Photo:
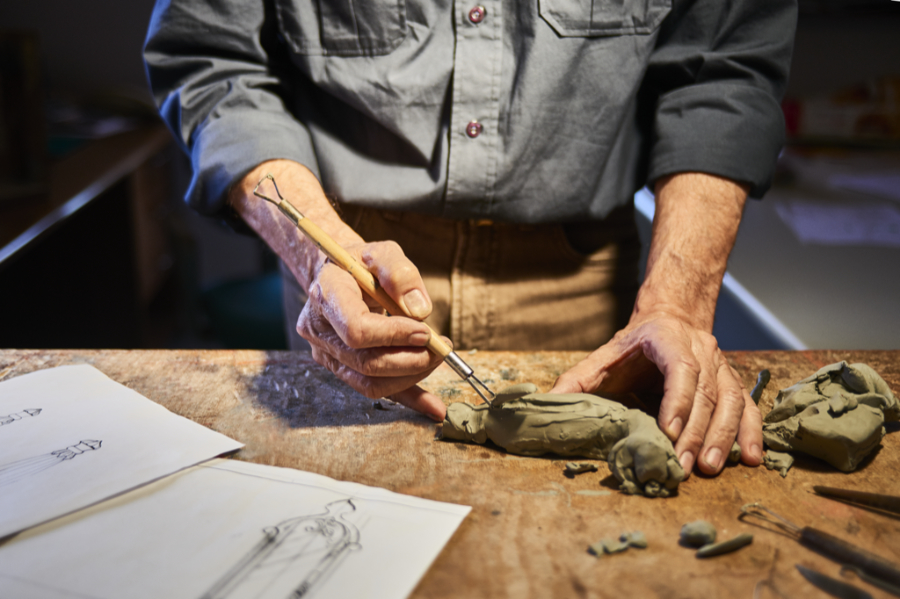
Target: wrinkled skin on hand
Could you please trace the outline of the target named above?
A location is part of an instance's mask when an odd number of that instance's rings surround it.
[[[525,384],[511,387],[500,393],[491,406],[456,403],[450,405],[443,423],[442,438],[480,443],[490,440],[511,453],[529,456],[537,456],[552,452],[562,456],[578,456],[607,460],[613,473],[620,482],[620,489],[627,494],[642,494],[653,497],[666,497],[674,493],[685,474],[678,461],[671,441],[661,432],[653,418],[640,411],[626,408],[618,402],[587,394],[539,394],[535,385]]]
[[[822,368],[814,374],[779,392],[775,401],[775,407],[766,415],[763,435],[767,446],[780,451],[797,450],[824,460],[840,470],[847,472],[854,470],[879,444],[885,433],[883,422],[900,420],[900,404],[884,380],[867,365],[840,362]]]

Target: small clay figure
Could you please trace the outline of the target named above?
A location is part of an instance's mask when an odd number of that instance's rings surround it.
[[[577,456],[607,460],[613,473],[620,482],[620,489],[627,494],[642,494],[653,497],[666,497],[673,493],[684,478],[684,472],[677,459],[671,441],[663,434],[652,417],[638,410],[628,409],[618,402],[587,394],[538,394],[535,385],[524,384],[511,387],[499,393],[490,406],[456,403],[450,404],[440,437],[445,439],[484,443],[489,439],[511,453],[529,456],[537,456],[552,452],[564,456]]]
[[[793,456],[787,453],[779,452],[771,450],[767,450],[764,455],[763,459],[763,463],[767,469],[779,471],[781,477],[785,478],[794,461]]]
[[[883,379],[867,365],[840,362],[825,367],[794,385],[778,392],[773,409],[766,415],[763,433],[765,443],[771,448],[779,451],[796,450],[824,460],[840,470],[847,472],[854,470],[879,444],[885,433],[883,422],[900,420],[900,404]]]
[[[701,547],[715,542],[717,534],[715,526],[709,522],[704,520],[699,520],[683,525],[680,534],[680,540],[686,545],[693,547]]]

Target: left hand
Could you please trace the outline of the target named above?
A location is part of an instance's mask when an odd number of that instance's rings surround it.
[[[629,324],[606,344],[559,378],[551,392],[609,392],[654,391],[663,393],[659,414],[660,427],[674,443],[677,456],[687,475],[696,463],[706,475],[721,472],[736,436],[746,465],[756,466],[762,461],[762,419],[736,371],[729,365],[711,333],[719,291],[747,197],[747,186],[706,173],[678,173],[656,181],[656,211],[645,279],[638,294]]]
[[[675,451],[686,474],[690,473],[695,463],[706,475],[721,472],[736,436],[742,450],[742,462],[754,467],[761,462],[762,432],[761,415],[735,370],[728,364],[714,337],[671,314],[656,312],[630,323],[608,343],[591,354],[557,380],[550,393],[620,393],[651,391],[663,393],[658,420],[661,428],[675,444]]]

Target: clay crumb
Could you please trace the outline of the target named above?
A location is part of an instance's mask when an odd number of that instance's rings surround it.
[[[680,534],[680,539],[682,543],[691,547],[701,547],[715,542],[717,534],[715,526],[709,522],[704,520],[698,520],[684,525],[681,529]]]
[[[630,531],[632,532],[627,532],[620,535],[619,540],[627,544],[631,547],[643,549],[647,547],[648,543],[645,534],[641,531]]]
[[[793,456],[787,453],[774,451],[770,449],[766,451],[763,457],[763,462],[766,468],[770,470],[775,470],[779,471],[781,477],[785,478],[794,461]]]
[[[734,463],[740,462],[742,454],[741,448],[739,444],[735,441],[729,453],[728,457],[728,461]]]
[[[594,472],[598,471],[598,467],[596,464],[585,462],[569,462],[565,464],[564,474],[570,477],[587,472]]]
[[[696,558],[704,558],[716,556],[735,551],[752,543],[753,539],[753,535],[747,533],[743,533],[733,538],[723,542],[705,545],[698,550],[696,554]]]

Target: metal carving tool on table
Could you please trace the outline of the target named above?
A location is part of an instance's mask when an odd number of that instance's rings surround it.
[[[873,599],[871,594],[854,586],[839,580],[830,577],[809,568],[796,564],[795,566],[804,578],[816,587],[832,596],[842,599]]]
[[[860,507],[871,508],[900,514],[900,496],[893,496],[825,486],[816,485],[812,488],[816,494],[832,499],[841,500]]]
[[[891,587],[900,587],[900,567],[879,556],[823,531],[810,527],[800,527],[758,503],[742,505],[741,516],[755,516],[775,524],[802,545],[819,553],[840,564],[852,566],[869,577]]]
[[[387,293],[369,271],[319,227],[282,196],[272,175],[268,173],[253,190],[254,195],[273,204],[289,219],[333,262],[351,274],[365,292],[373,298],[391,315],[409,316]],[[481,380],[476,377],[472,368],[458,356],[448,344],[444,342],[438,334],[426,324],[431,334],[426,347],[439,356],[464,380],[468,383],[484,402],[489,405],[496,396]],[[260,193],[259,188],[267,180],[271,181],[278,199]]]

